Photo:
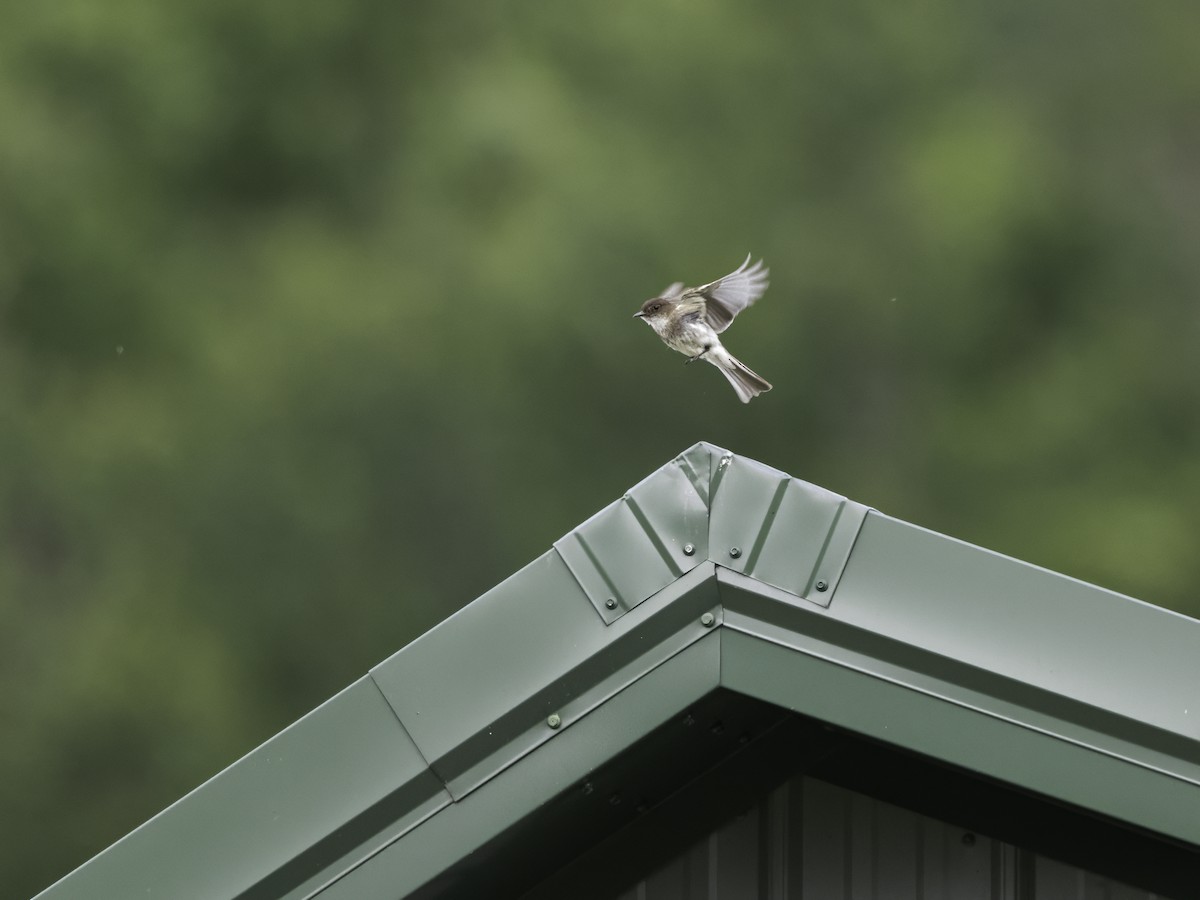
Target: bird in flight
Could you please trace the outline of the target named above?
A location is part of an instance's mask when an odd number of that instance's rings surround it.
[[[668,347],[688,357],[687,363],[702,358],[717,367],[730,383],[744,404],[773,386],[728,352],[718,337],[740,312],[760,298],[768,287],[768,271],[761,260],[751,267],[749,254],[743,264],[735,271],[709,284],[689,288],[677,281],[659,295],[647,300],[634,316],[646,322]]]

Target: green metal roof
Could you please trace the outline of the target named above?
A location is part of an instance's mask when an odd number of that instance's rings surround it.
[[[1200,622],[916,527],[708,444],[697,444],[554,544],[554,548],[384,662],[345,690],[47,890],[40,898],[391,898],[453,890],[452,872],[466,860],[485,865],[488,847],[541,809],[565,810],[555,829],[573,827],[564,797],[623,752],[718,691],[797,713],[1150,833],[1193,854],[1200,849]]]

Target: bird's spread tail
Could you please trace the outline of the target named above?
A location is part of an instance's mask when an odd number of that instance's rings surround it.
[[[718,368],[734,388],[741,402],[746,403],[760,394],[770,390],[772,385],[736,358],[722,348],[714,348],[714,352],[709,353],[704,357]]]

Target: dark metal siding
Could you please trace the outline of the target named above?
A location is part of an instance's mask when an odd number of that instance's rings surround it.
[[[619,897],[618,900],[1146,900],[1157,895],[1141,891],[936,820],[812,778],[798,777],[784,784],[747,813],[711,833]]]

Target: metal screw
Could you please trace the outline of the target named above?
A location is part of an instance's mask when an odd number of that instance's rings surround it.
[[[740,557],[742,552],[740,548],[736,547],[732,547],[729,551],[729,556],[736,559]]]
[[[559,714],[553,713],[547,719],[547,724],[550,728],[555,729],[559,728],[562,724],[562,720]]]
[[[826,591],[828,587],[828,583],[823,580],[817,581],[815,586],[818,592],[822,592]]]
[[[605,603],[606,608],[610,610],[617,608],[617,601],[613,598],[608,598]]]
[[[701,615],[700,622],[705,627],[712,627],[715,622],[715,616],[711,613],[707,612]]]
[[[972,833],[963,833],[962,842],[964,845],[969,847],[974,845],[976,842],[976,836]]]
[[[725,727],[723,723],[716,720],[710,728],[710,732],[714,735],[720,736],[726,731]]]
[[[691,543],[686,543],[683,548],[683,552],[686,556],[690,556],[694,554],[696,549],[695,545]]]
[[[621,801],[621,797],[619,793],[613,792],[608,799],[609,804],[612,806],[616,806],[620,805]]]
[[[581,791],[585,796],[590,795],[594,792],[595,789],[593,784],[589,781],[584,783],[581,787]]]

